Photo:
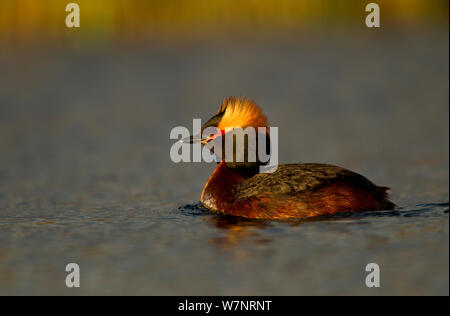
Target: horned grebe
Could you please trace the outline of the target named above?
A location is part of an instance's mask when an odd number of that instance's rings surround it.
[[[258,173],[259,162],[244,162],[238,163],[222,160],[208,180],[203,189],[200,200],[205,207],[224,214],[250,218],[273,219],[304,218],[346,212],[356,212],[393,209],[395,205],[388,200],[387,187],[379,187],[361,175],[343,168],[327,164],[309,163],[279,165],[276,171],[272,173]],[[226,128],[267,127],[267,119],[255,102],[246,98],[230,97],[223,101],[216,115],[203,125],[202,131],[207,127],[217,127],[220,132],[215,136],[223,136]],[[205,144],[214,139],[214,136],[198,140]],[[196,142],[192,136],[189,142]]]

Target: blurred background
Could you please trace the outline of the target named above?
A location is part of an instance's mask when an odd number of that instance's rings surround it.
[[[124,0],[102,0],[94,1],[84,0],[74,1],[82,8],[83,28],[76,32],[69,32],[60,25],[68,13],[60,9],[71,1],[51,0],[36,1],[30,0],[2,0],[0,6],[0,34],[11,43],[25,42],[30,43],[43,42],[61,45],[64,41],[89,40],[99,44],[123,42],[141,44],[150,40],[161,39],[178,41],[196,38],[230,36],[234,38],[244,36],[259,37],[271,34],[278,37],[292,35],[318,28],[327,29],[342,27],[361,29],[364,25],[360,22],[365,20],[364,8],[371,1],[358,1],[318,0],[314,1],[294,0],[282,0],[276,3],[270,0],[246,0],[242,1],[212,0],[180,0],[156,1]],[[398,0],[392,1],[384,0],[375,2],[382,8],[383,27],[407,28],[417,24],[438,25],[448,21],[448,0]]]
[[[366,4],[372,1],[243,0],[239,1],[211,0],[146,1],[128,0],[79,0],[82,27],[67,29],[65,7],[70,0],[0,0],[0,294],[149,294],[172,295],[431,294],[448,294],[449,235],[448,230],[449,172],[449,83],[448,0],[401,0],[375,1],[380,5],[381,28],[366,28]],[[215,166],[204,163],[175,164],[170,161],[170,130],[177,125],[192,128],[192,118],[207,119],[216,112],[223,97],[242,94],[260,103],[272,126],[279,126],[279,162],[321,162],[335,164],[362,173],[377,184],[391,187],[392,200],[400,207],[396,211],[338,219],[305,222],[249,221],[223,218],[203,212],[197,205],[202,188]],[[364,282],[364,266],[371,261],[381,264],[382,288],[366,289]],[[79,262],[82,273],[81,289],[67,289],[64,284],[66,263]]]

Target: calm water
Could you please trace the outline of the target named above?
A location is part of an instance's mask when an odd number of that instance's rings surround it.
[[[278,40],[265,40],[163,44],[81,50],[70,48],[28,48],[13,52],[0,50],[0,294],[177,294],[181,295],[414,294],[449,294],[449,93],[448,30],[388,35],[307,36]],[[182,125],[191,129],[193,118],[207,119],[215,112],[222,98],[229,95],[246,95],[259,101],[273,126],[279,126],[280,162],[324,162],[340,165],[363,174],[378,184],[391,187],[392,200],[400,206],[397,210],[304,221],[248,221],[208,214],[198,204],[200,192],[214,166],[202,163],[173,164],[169,158],[171,128]],[[65,288],[65,264],[75,262],[81,266],[81,289]],[[381,289],[365,288],[365,265],[371,262],[379,263],[381,270]]]

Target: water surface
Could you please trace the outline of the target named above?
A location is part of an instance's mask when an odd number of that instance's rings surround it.
[[[0,294],[139,294],[180,295],[417,294],[449,294],[449,158],[448,31],[422,30],[416,33],[387,36],[300,36],[291,39],[173,44],[155,43],[138,47],[117,47],[85,51],[59,47],[54,49],[33,47],[15,52],[4,50],[0,55],[0,106]],[[320,162],[336,164],[363,174],[377,184],[390,187],[392,200],[400,207],[396,210],[301,221],[253,221],[219,216],[206,212],[198,204],[201,189],[215,166],[202,163],[173,164],[169,158],[171,128],[181,125],[191,128],[193,118],[208,119],[217,109],[222,98],[230,95],[245,95],[256,99],[263,107],[272,125],[280,127],[280,162]],[[65,288],[65,264],[75,262],[81,266],[81,289]],[[381,271],[381,289],[368,289],[365,285],[365,266],[372,261],[380,265]]]

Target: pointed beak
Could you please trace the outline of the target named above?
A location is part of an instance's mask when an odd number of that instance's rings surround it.
[[[209,142],[214,139],[214,135],[213,137],[206,138],[202,138],[201,135],[197,134],[198,135],[189,136],[178,141],[182,143],[199,144],[205,145]]]
[[[192,143],[190,144],[199,143],[203,143],[202,140],[201,135],[199,134],[195,135],[193,135],[179,140],[179,142],[184,143]]]

